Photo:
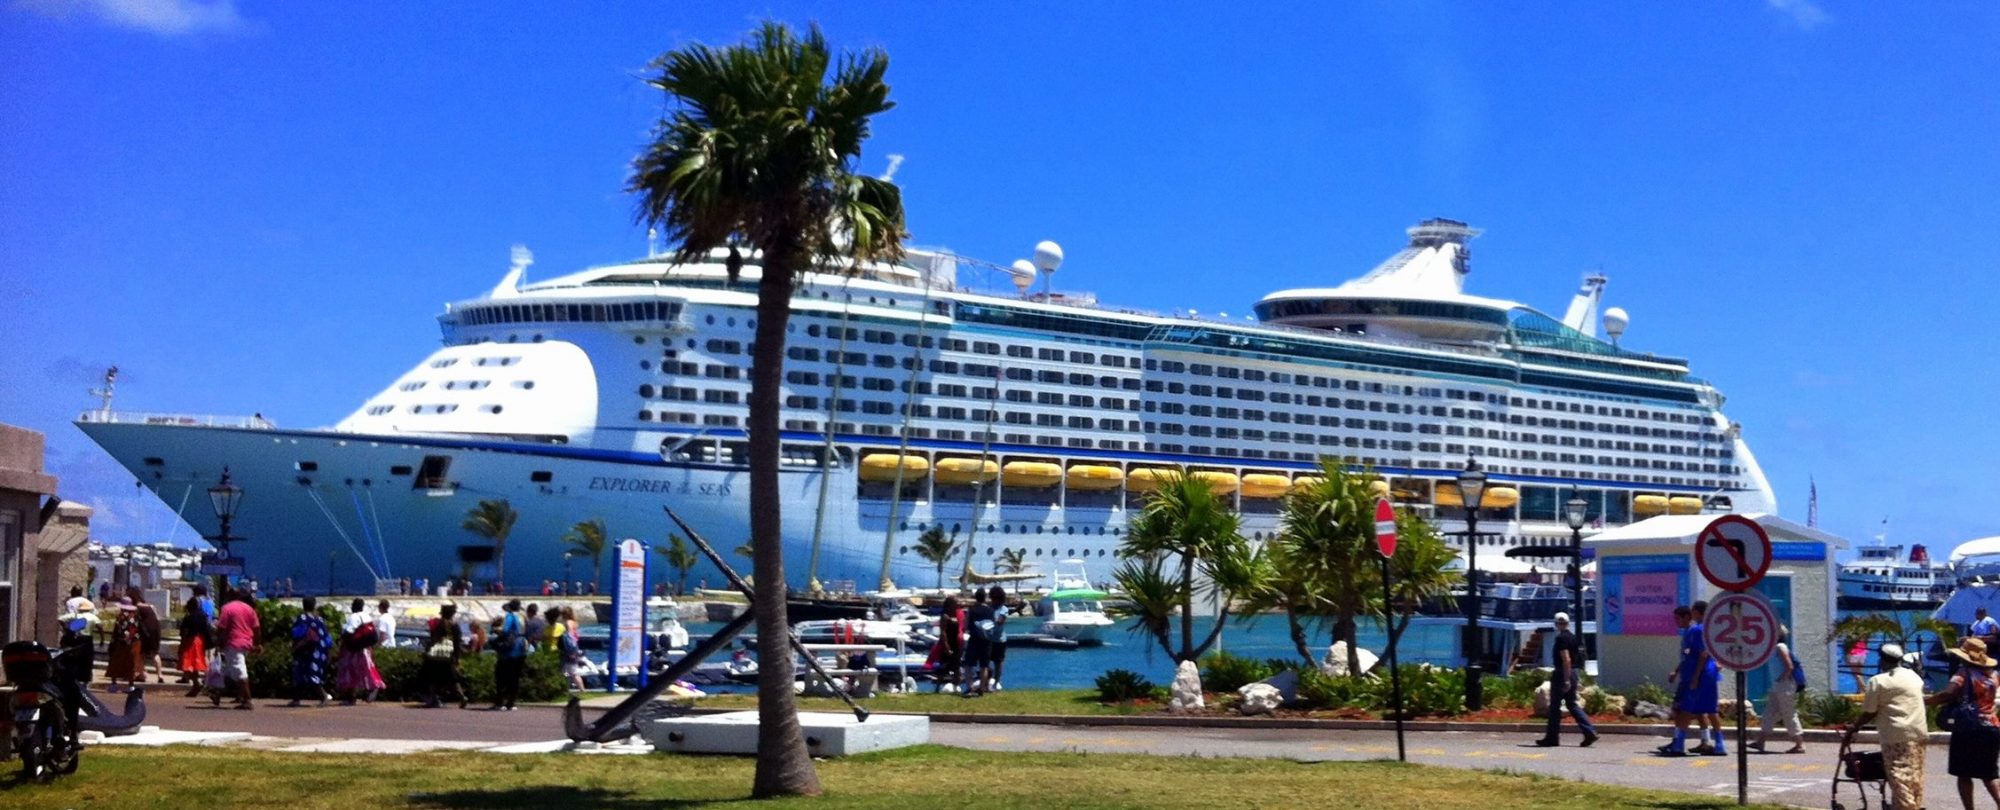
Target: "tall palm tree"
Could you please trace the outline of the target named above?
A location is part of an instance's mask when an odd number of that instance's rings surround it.
[[[1386,628],[1389,645],[1397,644],[1409,625],[1419,606],[1427,602],[1436,603],[1448,609],[1454,601],[1450,595],[1451,587],[1463,581],[1462,575],[1451,569],[1459,554],[1445,542],[1435,525],[1408,509],[1397,511],[1396,523],[1398,538],[1395,555],[1390,560],[1393,619]],[[1379,568],[1366,589],[1372,596],[1374,613],[1384,613],[1378,601],[1381,590]]]
[[[482,500],[468,511],[461,525],[463,529],[488,540],[493,544],[496,568],[496,579],[504,585],[505,579],[504,559],[507,540],[518,518],[518,513],[506,499]]]
[[[899,259],[904,228],[900,191],[886,180],[860,175],[855,168],[874,116],[890,109],[886,54],[878,50],[835,55],[816,26],[802,35],[781,24],[767,21],[742,44],[717,48],[698,44],[665,53],[654,62],[647,82],[664,93],[670,109],[637,159],[626,188],[639,196],[638,219],[668,236],[679,262],[697,261],[725,248],[732,282],[751,251],[759,267],[748,417],[751,538],[759,552],[753,562],[759,649],[759,746],[752,796],[817,795],[820,789],[795,711],[792,656],[787,647],[786,582],[783,566],[778,472],[781,382],[789,308],[800,274],[813,271],[843,271],[868,262]]]
[[[1286,564],[1305,567],[1305,571],[1281,567],[1290,576],[1302,577],[1311,600],[1309,606],[1331,617],[1334,639],[1347,641],[1349,672],[1359,672],[1359,650],[1356,638],[1357,618],[1379,602],[1379,578],[1370,576],[1377,566],[1374,542],[1374,495],[1369,488],[1372,472],[1350,472],[1338,460],[1322,457],[1317,475],[1319,480],[1289,495],[1280,519],[1279,544],[1290,549]]]
[[[580,555],[588,555],[591,559],[591,582],[595,585],[602,585],[599,576],[601,558],[608,545],[608,532],[602,519],[592,519],[577,523],[564,535],[563,540],[567,543]]]
[[[1019,574],[1024,572],[1026,566],[1027,548],[1007,548],[1001,550],[998,556],[997,566],[1000,573],[1009,574]]]
[[[1151,635],[1176,662],[1196,660],[1213,645],[1231,612],[1233,601],[1257,590],[1268,577],[1264,555],[1252,550],[1240,532],[1240,517],[1207,481],[1184,475],[1171,475],[1148,497],[1137,519],[1133,522],[1119,552],[1126,560],[1114,573],[1114,579],[1133,601],[1141,630]],[[1215,625],[1198,645],[1193,638],[1193,602],[1199,589],[1219,607]],[[1179,645],[1172,641],[1174,613],[1178,613]]]
[[[944,567],[958,550],[959,546],[954,537],[948,537],[941,526],[933,526],[921,534],[913,547],[919,557],[934,564],[937,572],[937,588],[942,589],[942,572]]]
[[[677,575],[675,595],[680,596],[686,593],[686,581],[691,571],[699,562],[698,555],[680,534],[670,534],[668,544],[663,547],[656,547],[657,552],[663,556],[668,565],[674,569]]]

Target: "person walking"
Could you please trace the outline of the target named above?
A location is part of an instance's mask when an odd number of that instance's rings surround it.
[[[1944,690],[1926,699],[1926,704],[1948,706],[1940,713],[1940,722],[1948,724],[1950,735],[1947,772],[1957,778],[1958,793],[1964,810],[1973,810],[1975,799],[1972,782],[1979,779],[1996,806],[2000,808],[2000,719],[1995,712],[1995,694],[2000,682],[1995,673],[1996,661],[1988,655],[1986,644],[1979,638],[1967,637],[1955,648],[1946,653],[1958,662],[1958,667]]]
[[[128,687],[136,687],[143,675],[142,646],[136,605],[127,597],[118,603],[118,614],[111,630],[106,671],[107,692],[121,692],[125,687],[119,686],[119,681],[124,681]]]
[[[1599,737],[1582,706],[1579,693],[1581,668],[1583,657],[1581,645],[1576,635],[1570,630],[1570,618],[1567,613],[1559,612],[1554,615],[1555,637],[1552,656],[1555,665],[1549,683],[1549,701],[1546,733],[1535,744],[1541,747],[1555,747],[1559,745],[1561,720],[1565,710],[1572,716],[1582,734],[1581,747],[1590,747]]]
[[[216,623],[216,634],[221,650],[217,666],[223,677],[222,689],[211,695],[212,704],[219,706],[224,691],[234,691],[237,697],[236,708],[242,710],[253,710],[247,656],[255,646],[260,629],[260,621],[247,591],[236,589],[226,595],[227,602],[219,608]]]
[[[357,598],[352,600],[349,614],[344,618],[341,636],[340,655],[336,669],[335,684],[336,690],[345,693],[344,704],[353,705],[358,698],[372,702],[373,695],[386,686],[373,659],[372,651],[381,641],[375,618],[367,613],[365,600]]]
[[[1803,693],[1806,681],[1804,671],[1795,658],[1787,642],[1788,629],[1780,625],[1777,632],[1779,638],[1767,668],[1769,683],[1766,693],[1766,710],[1762,715],[1759,733],[1755,740],[1746,744],[1752,750],[1764,752],[1767,739],[1775,724],[1782,724],[1793,745],[1783,753],[1799,754],[1804,752],[1802,726],[1796,708],[1797,697]]]
[[[965,624],[967,640],[961,668],[963,688],[962,696],[968,698],[986,693],[986,679],[990,668],[991,638],[995,628],[994,606],[985,599],[983,594],[975,591],[972,606],[967,610]]]
[[[565,606],[560,609],[560,620],[551,623],[549,630],[562,662],[562,671],[573,691],[582,692],[585,688],[583,674],[589,663],[580,647],[579,633],[573,607]]]
[[[964,633],[965,615],[956,596],[947,596],[943,602],[940,614],[938,639],[933,648],[927,663],[934,675],[934,681],[937,692],[956,691],[961,677],[961,665],[964,655]]]
[[[1677,757],[1688,755],[1685,743],[1689,724],[1700,717],[1701,696],[1695,693],[1699,685],[1696,674],[1698,658],[1689,648],[1693,614],[1690,606],[1680,605],[1674,608],[1673,615],[1678,628],[1680,648],[1677,666],[1667,674],[1666,681],[1675,688],[1672,710],[1672,719],[1675,729],[1671,742],[1656,749],[1661,755]],[[1705,742],[1698,737],[1697,753]],[[1692,642],[1698,646],[1700,641],[1697,635]]]
[[[442,706],[442,699],[448,692],[456,697],[462,710],[468,703],[464,690],[459,685],[458,665],[464,642],[456,619],[456,606],[448,602],[440,607],[438,616],[430,621],[421,671],[424,690],[423,708],[438,708]]]
[[[326,622],[317,612],[317,599],[308,595],[302,601],[302,613],[294,621],[289,632],[291,640],[291,681],[293,696],[288,706],[298,707],[306,697],[315,697],[320,706],[325,706],[331,697],[326,688],[326,671],[333,640]]]
[[[1723,756],[1727,754],[1723,729],[1719,713],[1720,672],[1719,667],[1706,647],[1705,626],[1708,601],[1698,600],[1691,604],[1692,622],[1688,633],[1691,638],[1690,647],[1700,659],[1696,662],[1695,672],[1698,682],[1694,695],[1703,708],[1695,722],[1703,733],[1703,741],[1689,752],[1697,754]]]
[[[136,587],[128,587],[126,596],[135,604],[138,628],[140,666],[138,682],[144,683],[144,663],[151,662],[156,683],[165,684],[164,671],[161,653],[163,630],[162,622],[154,606],[145,600],[142,591]]]
[[[492,642],[498,657],[495,666],[496,697],[493,709],[497,711],[514,711],[529,649],[525,623],[520,614],[521,605],[518,599],[511,599],[503,605],[504,614],[496,621],[497,627]]]
[[[543,618],[538,604],[531,603],[526,606],[523,617],[524,627],[524,635],[531,652],[544,646],[549,623]]]
[[[1928,731],[1922,678],[1909,667],[1922,662],[1917,654],[1905,655],[1900,645],[1883,644],[1879,651],[1880,672],[1866,681],[1861,715],[1851,727],[1857,729],[1873,722],[1876,726],[1894,810],[1920,810],[1923,805],[1925,747]]]
[[[1976,607],[1975,612],[1975,619],[1968,627],[1967,635],[1979,639],[1987,645],[1988,649],[1996,649],[1995,645],[2000,643],[2000,622],[1991,617],[1986,607]]]
[[[205,686],[210,652],[213,648],[213,627],[199,597],[189,597],[178,625],[178,632],[180,640],[179,657],[179,668],[190,685],[185,697],[192,698],[200,696]]]
[[[1001,679],[1008,643],[1007,626],[1011,611],[1007,606],[1005,590],[1000,586],[996,584],[989,589],[988,597],[994,609],[995,619],[995,627],[989,638],[990,649],[988,655],[990,675],[985,691],[998,691],[1002,690]]]

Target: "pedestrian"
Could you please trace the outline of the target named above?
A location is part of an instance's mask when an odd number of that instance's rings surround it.
[[[1989,649],[1996,649],[1995,645],[2000,643],[2000,622],[1989,616],[1987,608],[1978,606],[1975,610],[1975,618],[1968,628],[1968,635],[1979,639],[1987,645]]]
[[[994,607],[979,593],[975,592],[972,606],[967,610],[966,631],[967,640],[961,667],[963,685],[962,696],[967,698],[984,694],[991,652],[991,636],[995,627]]]
[[[88,599],[84,597],[84,588],[80,586],[72,586],[69,592],[69,596],[65,603],[65,614],[77,614],[81,605],[90,603]]]
[[[217,667],[222,673],[222,688],[211,695],[212,704],[219,706],[224,691],[232,691],[237,695],[236,709],[253,710],[247,656],[255,646],[260,629],[260,622],[248,592],[239,588],[224,595],[227,601],[219,609],[215,629],[221,652]]]
[[[1926,700],[1926,704],[1947,706],[1940,714],[1940,721],[1950,729],[1947,772],[1957,778],[1958,793],[1964,810],[1974,808],[1973,780],[1980,780],[1996,806],[2000,808],[2000,718],[1995,715],[1996,661],[1986,653],[1986,644],[1979,638],[1967,637],[1957,647],[1946,652],[1960,664],[1945,689]]]
[[[1552,655],[1554,666],[1549,684],[1549,701],[1546,732],[1535,744],[1541,747],[1559,746],[1561,718],[1566,710],[1574,720],[1582,734],[1581,747],[1589,747],[1597,740],[1598,736],[1580,700],[1580,665],[1584,659],[1582,647],[1576,635],[1571,631],[1568,613],[1559,612],[1554,615],[1555,638]]]
[[[107,581],[99,584],[98,589],[98,597],[96,601],[109,604],[110,599],[110,583]]]
[[[1861,716],[1854,723],[1854,729],[1875,722],[1894,810],[1918,810],[1923,807],[1925,745],[1928,733],[1922,677],[1909,667],[1922,662],[1917,653],[1906,656],[1900,645],[1883,644],[1879,651],[1880,673],[1866,680]],[[1969,791],[1969,782],[1961,784]],[[1992,766],[1989,756],[1988,773]]]
[[[541,615],[539,604],[531,603],[526,606],[523,619],[524,625],[524,635],[529,645],[531,652],[536,649],[540,649],[545,642],[548,623]]]
[[[1697,725],[1697,746],[1690,749],[1685,746],[1688,725],[1702,722],[1704,716],[1717,711],[1719,677],[1705,677],[1706,670],[1714,665],[1705,652],[1699,629],[1694,623],[1694,612],[1691,606],[1681,605],[1674,608],[1674,617],[1679,628],[1680,652],[1678,665],[1667,676],[1667,681],[1676,687],[1673,711],[1675,730],[1672,742],[1655,750],[1666,756],[1684,756],[1688,754],[1717,755],[1723,752],[1719,731],[1712,736]]]
[[[521,606],[519,600],[510,600],[503,605],[504,614],[496,621],[497,629],[493,642],[498,658],[495,665],[496,696],[493,709],[497,711],[514,711],[528,652],[527,632],[526,625],[520,614]]]
[[[1788,630],[1781,625],[1777,630],[1778,639],[1770,663],[1766,665],[1769,682],[1766,693],[1766,709],[1761,718],[1760,730],[1755,741],[1747,743],[1748,747],[1761,753],[1765,750],[1765,741],[1775,724],[1782,724],[1794,745],[1783,753],[1792,754],[1804,753],[1803,731],[1796,707],[1797,697],[1803,693],[1806,681],[1803,668],[1799,665],[1787,643]]]
[[[302,602],[302,612],[294,621],[290,629],[291,647],[291,681],[293,696],[288,706],[298,707],[305,697],[315,697],[320,706],[325,706],[332,696],[325,689],[327,667],[332,638],[327,624],[317,612],[317,599],[307,595]]]
[[[416,580],[415,586],[417,594],[423,596],[429,596],[428,583],[428,578],[420,578]]]
[[[456,617],[456,606],[448,601],[440,607],[438,616],[430,621],[421,671],[425,708],[438,708],[442,706],[442,699],[448,692],[457,697],[461,710],[467,703],[466,695],[459,684],[458,662],[463,646],[463,639]]]
[[[144,600],[143,594],[136,586],[127,589],[128,598],[136,605],[140,647],[141,667],[138,680],[144,682],[144,663],[150,661],[152,665],[156,683],[165,684],[163,663],[161,657],[162,623],[153,605]]]
[[[1002,690],[1001,679],[1008,643],[1007,626],[1011,611],[1006,602],[1006,593],[1002,587],[995,585],[989,589],[988,596],[994,608],[995,616],[995,628],[989,639],[990,648],[989,653],[990,677],[986,686],[986,691],[998,691]]]
[[[960,675],[964,649],[964,613],[956,596],[946,596],[940,614],[938,639],[931,652],[927,664],[932,673],[937,692],[956,691]]]
[[[588,663],[580,647],[575,613],[572,607],[565,606],[561,608],[559,621],[551,623],[549,631],[553,637],[561,658],[563,675],[568,680],[573,691],[584,691],[583,673]]]
[[[143,675],[142,650],[136,605],[128,598],[120,601],[118,605],[118,615],[111,630],[106,671],[107,692],[123,691],[118,682],[122,680],[130,687],[135,687]]]
[[[399,596],[409,596],[411,587],[411,580],[407,577],[401,577],[398,582],[398,590]]]
[[[350,612],[343,620],[340,656],[336,671],[335,688],[345,694],[344,703],[352,706],[358,698],[372,701],[374,694],[386,686],[372,657],[372,649],[381,642],[375,619],[367,614],[365,600],[356,597],[350,604]]]
[[[1689,631],[1694,649],[1698,649],[1700,660],[1697,664],[1696,673],[1701,679],[1701,685],[1698,690],[1699,695],[1714,696],[1704,702],[1705,710],[1697,720],[1697,724],[1707,733],[1703,744],[1696,746],[1692,753],[1722,756],[1727,754],[1719,711],[1720,673],[1719,667],[1706,647],[1705,624],[1708,601],[1698,599],[1690,606],[1693,622]]]
[[[88,684],[94,677],[95,654],[94,631],[101,623],[94,603],[87,598],[74,602],[74,609],[59,618],[64,624],[64,631],[60,645],[72,651],[65,653],[65,660],[71,664],[71,672],[78,677],[81,684]],[[71,635],[79,636],[81,640],[73,649]],[[82,626],[72,627],[77,620],[83,621]]]
[[[192,597],[197,600],[209,620],[212,629],[214,623],[218,616],[218,609],[215,601],[210,596],[207,586],[197,582],[191,589]]]
[[[183,675],[190,685],[185,697],[192,698],[200,696],[205,687],[209,653],[213,648],[213,625],[203,608],[200,597],[194,596],[187,601],[178,626],[180,642],[179,665]]]

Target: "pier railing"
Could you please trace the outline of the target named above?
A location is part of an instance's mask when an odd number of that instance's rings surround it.
[[[76,421],[80,423],[159,425],[172,426],[212,427],[246,429],[274,429],[276,424],[258,415],[245,416],[90,410],[81,413]]]

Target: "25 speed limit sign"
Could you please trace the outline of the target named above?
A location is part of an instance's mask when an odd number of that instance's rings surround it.
[[[1712,603],[1705,618],[1703,637],[1707,649],[1719,666],[1736,671],[1746,671],[1763,666],[1774,652],[1777,641],[1778,621],[1774,608],[1763,596],[1752,592],[1727,593]]]

